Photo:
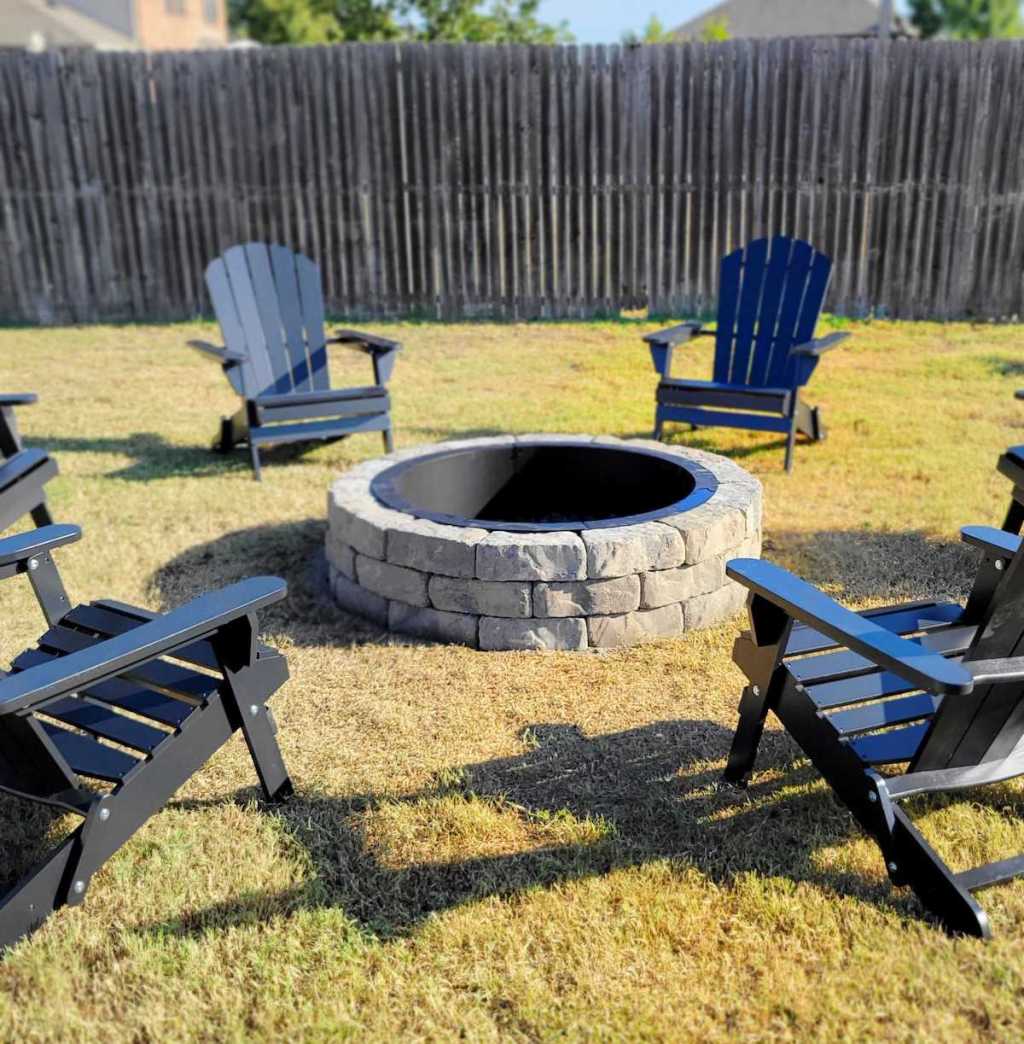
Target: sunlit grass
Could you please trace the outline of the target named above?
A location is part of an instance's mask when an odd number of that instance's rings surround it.
[[[1022,1036],[1024,885],[985,893],[997,936],[990,945],[946,938],[906,892],[891,891],[877,852],[779,731],[768,731],[758,774],[746,793],[718,786],[742,681],[729,656],[739,619],[712,631],[609,655],[484,654],[457,648],[397,643],[323,600],[316,563],[330,477],[381,450],[378,436],[268,454],[263,484],[252,482],[245,454],[226,461],[205,449],[234,400],[218,369],[184,348],[196,325],[0,331],[5,390],[38,390],[42,401],[20,414],[27,441],[51,448],[62,467],[51,498],[56,518],[84,526],[85,540],[57,554],[73,598],[115,597],[160,608],[249,573],[286,576],[291,597],[264,619],[266,638],[286,651],[293,676],[274,704],[298,796],[280,811],[261,807],[243,743],[233,741],[96,878],[84,908],[62,911],[0,964],[0,1038],[69,1040],[412,1039],[949,1039]],[[999,523],[1010,491],[993,466],[1005,445],[1023,441],[1024,330],[1014,327],[880,323],[847,325],[854,337],[824,361],[807,397],[823,407],[829,440],[798,447],[794,475],[784,476],[779,438],[740,431],[671,432],[671,438],[728,454],[766,483],[766,554],[856,605],[963,594],[975,556],[956,541],[961,523]],[[655,377],[639,335],[653,327],[636,321],[601,324],[462,325],[386,324],[374,328],[406,345],[393,381],[398,446],[471,433],[543,431],[649,434]],[[1017,787],[920,810],[928,837],[957,862],[1000,857],[1024,848]],[[33,839],[63,824],[0,799],[0,868],[6,877],[29,863]],[[4,659],[32,641],[43,625],[26,584],[14,578],[3,585]],[[366,360],[345,351],[336,358],[336,382],[368,380]],[[707,346],[678,352],[679,373],[707,376]]]

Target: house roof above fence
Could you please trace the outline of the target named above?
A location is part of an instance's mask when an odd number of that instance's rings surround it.
[[[753,38],[831,35],[864,35],[877,29],[880,14],[877,0],[724,0],[675,30],[675,35],[682,37],[699,36],[704,28],[710,24],[723,23],[732,38]]]
[[[133,39],[93,19],[63,6],[52,6],[40,0],[2,0],[3,12],[0,18],[0,46],[38,50],[48,47],[95,47],[103,49],[122,49],[134,46]]]

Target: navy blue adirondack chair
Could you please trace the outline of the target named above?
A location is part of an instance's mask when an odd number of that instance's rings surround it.
[[[717,330],[705,331],[699,322],[688,322],[646,336],[654,365],[661,377],[658,387],[654,437],[661,438],[665,421],[681,421],[696,426],[724,426],[785,433],[787,437],[785,467],[791,471],[796,434],[800,432],[816,441],[826,437],[819,410],[801,401],[800,391],[808,382],[824,352],[836,346],[849,335],[837,332],[815,341],[814,333],[830,279],[831,260],[808,244],[782,235],[758,240],[727,255],[721,262]],[[716,342],[712,381],[672,378],[671,369],[673,349],[699,336],[713,336]]]
[[[214,447],[225,454],[244,441],[249,444],[255,479],[260,479],[259,447],[272,444],[319,439],[338,439],[357,432],[382,431],[386,452],[392,449],[390,403],[387,385],[400,347],[399,343],[355,330],[338,330],[332,338],[326,337],[320,270],[312,260],[283,246],[252,243],[230,248],[207,267],[205,278],[226,345],[222,348],[194,339],[188,345],[218,360],[235,391],[245,400],[241,410],[223,421]],[[374,385],[332,390],[326,348],[327,344],[342,344],[368,353],[373,363]]]

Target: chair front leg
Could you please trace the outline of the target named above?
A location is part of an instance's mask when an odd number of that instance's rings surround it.
[[[737,639],[734,648],[734,661],[747,676],[750,684],[743,689],[739,709],[739,720],[723,777],[729,782],[742,783],[753,767],[767,715],[776,694],[785,681],[782,659],[792,626],[792,618],[759,595],[752,595],[748,606],[751,628]]]
[[[390,378],[393,371],[399,349],[397,347],[385,352],[375,352],[372,358],[375,382],[377,385],[384,386]]]
[[[1015,487],[1008,510],[1001,528],[1006,532],[1014,534],[1020,534],[1024,523],[1024,490]]]
[[[292,793],[292,785],[276,737],[276,725],[266,701],[288,679],[287,667],[283,657],[259,658],[257,654],[258,625],[255,616],[250,614],[221,629],[212,642],[227,683],[224,698],[230,715],[241,729],[265,794],[269,802],[282,800]]]

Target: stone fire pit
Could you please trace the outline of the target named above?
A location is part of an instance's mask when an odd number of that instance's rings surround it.
[[[621,440],[610,437],[530,435],[461,440],[409,449],[355,466],[334,482],[329,491],[326,551],[332,592],[339,605],[398,633],[488,650],[612,648],[709,626],[734,615],[744,604],[745,590],[725,577],[724,564],[729,558],[758,556],[761,542],[761,485],[735,463],[713,454],[642,440]]]

